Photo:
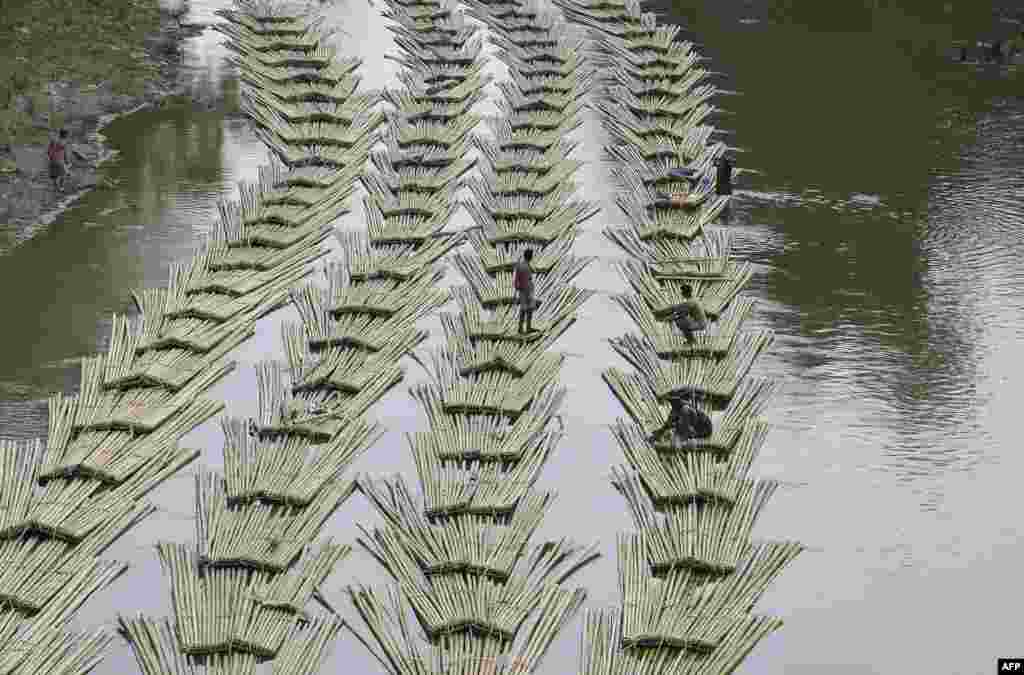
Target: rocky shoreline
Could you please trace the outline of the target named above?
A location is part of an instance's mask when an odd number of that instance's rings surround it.
[[[106,145],[101,130],[114,119],[158,103],[167,97],[185,94],[180,75],[183,40],[200,34],[207,27],[201,24],[182,24],[175,16],[161,11],[159,31],[146,38],[140,57],[155,65],[159,74],[155,80],[146,83],[144,91],[135,95],[114,94],[110,81],[97,83],[53,82],[48,84],[49,109],[64,116],[64,127],[69,131],[72,168],[63,192],[57,191],[48,175],[45,144],[14,144],[0,147],[0,233],[14,234],[29,226],[52,221],[59,213],[92,189],[109,185],[100,172],[100,165],[113,154]],[[49,111],[32,112],[33,126],[49,129]],[[30,106],[26,97],[15,105]]]

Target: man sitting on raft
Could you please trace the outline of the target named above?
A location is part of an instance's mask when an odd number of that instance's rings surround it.
[[[705,330],[708,322],[707,315],[697,300],[693,299],[693,287],[687,284],[682,287],[682,294],[685,301],[682,306],[673,316],[676,325],[682,332],[688,344],[692,345],[696,342],[695,332]]]
[[[533,255],[532,248],[524,250],[523,259],[515,264],[514,269],[513,286],[518,295],[519,313],[519,320],[518,331],[520,335],[532,332],[532,320],[533,312],[538,304],[534,297],[534,286],[533,273],[530,265]]]
[[[668,419],[662,427],[649,436],[650,443],[655,443],[666,434],[670,434],[669,441],[670,445],[677,446],[691,440],[708,438],[712,435],[713,429],[711,420],[709,416],[684,399],[685,394],[675,394],[670,399],[671,409]]]

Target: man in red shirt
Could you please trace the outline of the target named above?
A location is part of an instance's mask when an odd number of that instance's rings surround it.
[[[68,161],[67,157],[67,130],[61,129],[59,133],[59,139],[51,141],[48,147],[47,152],[49,163],[49,174],[57,189],[63,191],[67,172]]]
[[[518,329],[519,335],[532,332],[532,320],[533,312],[537,305],[534,295],[534,287],[533,272],[530,265],[533,255],[532,249],[526,249],[521,260],[515,264],[514,269],[513,286],[518,295],[519,313],[519,324]]]

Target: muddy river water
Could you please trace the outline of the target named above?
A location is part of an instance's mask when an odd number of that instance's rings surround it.
[[[786,625],[757,648],[739,672],[760,674],[993,673],[996,657],[1024,654],[1017,609],[1024,600],[1020,432],[1024,353],[1024,135],[1024,71],[951,62],[947,45],[996,25],[987,13],[922,0],[885,3],[746,0],[700,3],[688,0],[654,9],[692,29],[726,88],[743,94],[721,99],[730,144],[744,149],[737,163],[761,172],[744,177],[730,219],[741,256],[758,265],[750,292],[760,299],[757,321],[776,330],[776,345],[758,362],[756,373],[782,378],[785,387],[766,417],[775,425],[759,462],[759,474],[786,481],[757,527],[759,537],[798,539],[811,547],[775,582],[759,609],[785,617]],[[267,151],[233,109],[237,89],[217,34],[208,31],[187,45],[188,76],[202,105],[175,105],[122,118],[104,132],[120,155],[107,166],[119,189],[92,193],[28,240],[0,250],[0,279],[5,307],[0,369],[0,436],[45,436],[47,395],[77,388],[77,358],[106,346],[112,314],[130,307],[130,290],[165,283],[168,264],[183,259],[214,217],[217,200],[237,193],[236,181],[253,179]],[[606,557],[580,577],[593,607],[616,601],[615,533],[631,527],[624,504],[606,479],[611,465],[624,461],[605,425],[623,412],[600,380],[600,371],[617,361],[605,340],[633,327],[607,296],[597,296],[560,343],[573,354],[561,376],[569,390],[566,439],[545,470],[540,485],[560,493],[538,536],[600,541]],[[118,613],[167,614],[170,598],[152,545],[158,540],[189,541],[193,538],[191,474],[169,480],[152,498],[162,509],[109,552],[134,564],[125,577],[84,606],[78,624],[111,623]],[[363,56],[366,87],[393,85],[396,65],[383,57],[391,42],[377,7],[354,0],[329,8],[343,52]],[[402,385],[370,411],[390,432],[358,462],[357,471],[414,475],[403,433],[425,427]],[[280,325],[296,317],[287,309],[259,323],[257,335],[237,352],[238,369],[214,391],[237,417],[256,412],[254,362],[281,357]],[[623,289],[610,263],[618,253],[599,233],[619,219],[612,203],[577,242],[577,253],[598,258],[579,283],[612,293]],[[581,133],[584,189],[596,201],[610,192],[599,123],[590,118]],[[327,595],[343,605],[345,584],[383,582],[375,562],[356,551],[328,582]],[[358,495],[330,520],[326,535],[353,542],[357,523],[379,521]],[[335,672],[382,673],[355,639],[341,638],[331,664]],[[574,672],[579,632],[573,629],[556,641],[540,675]],[[220,427],[212,421],[186,438],[213,468],[222,464]],[[118,644],[97,673],[136,672],[129,650]],[[194,1],[188,21],[213,21],[218,1]],[[353,213],[338,220],[338,228],[364,227],[358,199]],[[422,378],[410,362],[406,384]]]

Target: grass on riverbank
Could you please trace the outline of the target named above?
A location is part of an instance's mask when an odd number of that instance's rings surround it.
[[[116,94],[136,94],[141,92],[145,81],[155,76],[155,69],[145,60],[143,49],[145,38],[159,30],[160,18],[158,0],[4,0],[4,21],[0,22],[0,143],[32,143],[45,141],[48,130],[33,128],[31,112],[18,112],[15,108],[15,97],[28,96],[34,110],[46,110],[49,104],[45,83],[58,80],[73,81],[83,86],[109,80]],[[51,125],[57,126],[62,120],[51,118]]]

